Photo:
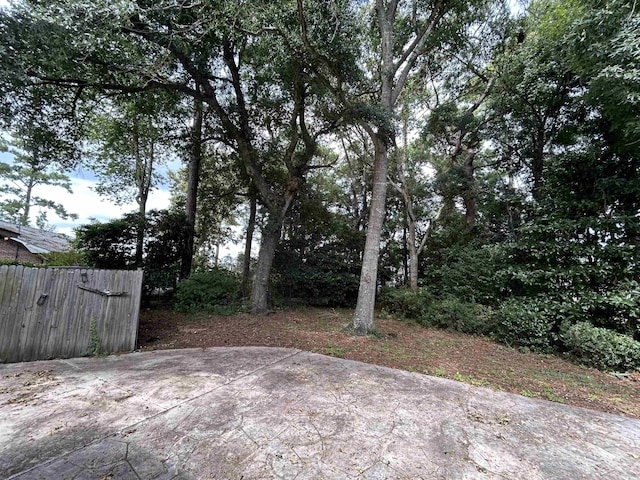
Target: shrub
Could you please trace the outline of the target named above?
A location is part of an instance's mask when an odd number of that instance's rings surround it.
[[[490,331],[493,312],[491,308],[477,303],[462,301],[455,297],[451,296],[447,296],[433,302],[429,305],[426,313],[422,320],[423,323],[441,328],[444,328],[470,334],[486,334]]]
[[[486,246],[482,246],[474,242],[464,246],[453,246],[443,250],[437,259],[430,259],[429,267],[425,269],[424,275],[421,281],[430,291],[437,295],[441,292],[447,292],[448,295],[474,302],[485,304],[497,304],[502,287],[496,276],[496,272],[500,253],[497,249]]]
[[[239,283],[235,275],[228,271],[220,268],[217,268],[210,271],[198,272],[191,275],[188,279],[181,281],[178,285],[175,297],[175,308],[184,311],[196,311],[201,310],[219,313],[230,313],[237,310],[236,300],[239,287]]]
[[[494,338],[511,346],[520,347],[526,347],[536,352],[543,353],[548,353],[555,350],[555,340],[557,328],[556,318],[545,306],[545,302],[539,302],[534,299],[523,300],[514,298],[503,303],[496,313],[492,333]]]
[[[569,327],[563,337],[564,343],[574,357],[583,363],[597,368],[624,371],[635,369],[640,371],[640,343],[627,335],[620,334],[604,328],[595,327],[586,322],[581,322]]]
[[[308,305],[339,307],[353,307],[356,303],[359,285],[359,267],[356,259],[360,257],[348,246],[342,246],[334,242],[314,248],[302,248],[299,243],[289,241],[280,246],[274,259],[273,277],[275,290],[275,294],[286,301],[302,302]]]
[[[440,328],[445,328],[471,334],[484,334],[488,332],[492,310],[488,307],[472,302],[466,302],[450,295],[438,298],[423,288],[415,291],[404,289],[385,289],[380,296],[379,301],[381,306],[387,311],[407,319],[413,319],[426,326],[432,326]]]
[[[384,288],[378,298],[378,304],[387,311],[406,319],[411,319],[421,321],[428,316],[429,306],[435,299],[435,296],[430,293],[425,289],[420,289],[413,291],[404,288],[400,289],[394,288]]]

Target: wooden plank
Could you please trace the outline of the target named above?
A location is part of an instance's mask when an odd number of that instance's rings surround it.
[[[76,326],[76,334],[73,340],[73,355],[78,356],[84,353],[89,345],[90,337],[90,327],[95,315],[96,301],[95,294],[77,288],[77,284],[72,287],[76,289],[77,298],[79,299],[74,313],[73,320]],[[81,277],[79,282],[93,287],[99,282],[100,270],[87,270],[87,282],[82,282]]]
[[[130,287],[132,291],[131,301],[129,305],[129,320],[131,327],[131,336],[129,342],[129,346],[132,351],[137,347],[137,345],[139,326],[139,318],[141,302],[142,286],[144,273],[142,269],[140,269],[135,272],[136,274],[131,278]]]
[[[56,312],[57,326],[57,346],[58,355],[66,358],[76,356],[82,351],[82,348],[78,349],[76,342],[81,317],[74,314],[77,307],[74,303],[77,278],[79,278],[79,269],[67,269],[60,272],[60,286],[58,291],[56,292],[59,297],[59,306]]]
[[[6,304],[7,308],[11,297],[10,292],[7,296],[5,293],[5,289],[8,285],[11,290],[12,287],[9,283],[8,279],[9,273],[9,265],[0,265],[0,310],[0,314],[5,313],[5,311],[1,309],[5,308]],[[0,321],[5,318],[5,315],[0,316]],[[6,295],[6,301],[4,300]]]
[[[95,294],[91,294],[93,303],[94,311],[92,318],[95,323],[97,336],[101,347],[105,352],[109,352],[105,343],[105,338],[107,329],[106,322],[107,309],[111,298],[109,297],[105,297]],[[97,277],[96,288],[102,290],[109,290],[111,287],[111,280],[112,272],[107,270],[99,270]]]
[[[29,272],[30,279],[29,283],[23,283],[23,290],[25,288],[24,303],[18,307],[22,314],[24,326],[21,333],[20,346],[20,355],[21,361],[32,361],[38,359],[38,345],[43,341],[42,337],[43,333],[42,323],[37,310],[48,301],[49,292],[46,291],[46,287],[43,282],[45,269],[39,268],[29,268],[24,271]]]
[[[17,286],[17,270],[16,266],[8,266],[4,265],[0,267],[0,301],[0,361],[5,362],[9,361],[9,353],[16,321],[15,317],[12,313],[15,301],[13,293]]]
[[[119,323],[118,314],[119,304],[126,297],[107,297],[104,304],[102,329],[101,330],[101,339],[103,343],[103,348],[109,353],[118,351],[117,339]],[[121,271],[110,271],[103,290],[114,291],[122,291],[121,278],[127,272]]]
[[[96,294],[92,294],[94,300],[94,304],[96,308],[95,313],[94,320],[96,324],[96,331],[102,348],[105,352],[109,352],[109,347],[106,342],[108,314],[109,308],[112,298],[110,297],[104,297]],[[97,288],[101,290],[109,290],[111,287],[113,271],[101,270],[99,276],[99,282]]]
[[[124,297],[108,297],[105,303],[105,308],[103,320],[103,346],[107,352],[114,352],[118,350],[117,340],[119,323],[118,313],[119,309],[119,305]],[[109,276],[108,285],[104,290],[113,291],[122,291],[121,280],[123,271],[112,271]]]
[[[11,314],[15,319],[15,325],[13,331],[11,343],[9,349],[9,361],[14,362],[22,361],[23,351],[23,347],[26,331],[31,327],[24,322],[24,306],[31,292],[31,284],[34,271],[30,268],[18,267],[18,274],[20,277],[17,283],[19,286],[18,290],[14,291],[14,302]]]
[[[36,294],[35,303],[33,307],[33,313],[36,317],[38,322],[38,332],[37,330],[38,341],[32,354],[35,360],[45,359],[49,359],[45,350],[49,338],[50,332],[49,325],[45,316],[45,312],[50,300],[52,285],[52,280],[51,273],[49,268],[38,268],[38,286],[41,292],[48,296],[42,301],[40,295]]]
[[[14,267],[12,283],[13,283],[8,315],[10,323],[10,328],[7,333],[8,333],[5,346],[5,350],[8,362],[14,362],[19,361],[19,342],[22,326],[22,318],[19,318],[17,310],[19,303],[21,291],[21,286],[23,281],[24,267],[19,265]]]
[[[51,281],[50,283],[51,274],[48,268],[38,268],[38,275],[36,285],[37,290],[35,293],[32,308],[32,314],[36,323],[36,330],[33,335],[37,340],[31,348],[30,357],[33,360],[47,359],[48,357],[43,354],[42,349],[47,343],[50,331],[44,315],[45,308],[50,299],[51,291]],[[47,295],[46,299],[41,300],[40,294]]]
[[[64,308],[62,310],[59,317],[59,322],[64,325],[71,325],[71,330],[65,333],[68,339],[69,348],[65,349],[65,342],[67,339],[61,337],[58,341],[58,350],[68,356],[76,356],[81,353],[84,346],[79,348],[78,341],[78,335],[82,328],[81,322],[83,307],[83,300],[80,296],[80,292],[76,285],[81,281],[81,272],[86,269],[78,269],[68,272],[66,283]],[[57,326],[51,329],[55,329],[60,330]]]
[[[111,319],[114,303],[118,299],[113,297],[102,297],[98,329],[98,334],[102,347],[105,351],[110,353],[113,349],[113,346],[110,341],[109,336]],[[103,271],[104,275],[100,289],[104,291],[109,291],[117,289],[116,280],[118,272],[114,271]]]
[[[79,356],[86,350],[89,340],[89,330],[91,311],[91,293],[77,289],[79,283],[85,284],[82,280],[82,271],[87,271],[87,282],[92,282],[95,275],[95,270],[89,270],[81,269],[74,278],[71,288],[73,288],[75,301],[72,309],[69,310],[70,323],[76,326],[73,336],[69,335],[70,346],[69,351],[72,356]]]
[[[0,362],[5,362],[4,345],[8,336],[9,322],[10,324],[9,311],[10,306],[9,303],[13,286],[10,277],[9,269],[7,265],[0,265]],[[9,289],[8,293],[4,292]]]
[[[117,347],[118,351],[130,351],[135,349],[135,342],[137,334],[137,325],[134,321],[134,311],[139,309],[139,303],[135,303],[137,295],[137,281],[141,272],[137,271],[127,271],[122,273],[121,283],[123,290],[127,292],[127,296],[122,298],[118,305],[118,309],[116,315],[119,326],[118,330]]]
[[[118,351],[131,351],[132,349],[130,339],[132,330],[129,315],[131,300],[131,280],[135,275],[136,271],[125,271],[121,277],[120,281],[123,291],[127,292],[127,296],[122,298],[118,305],[117,320],[119,327],[116,333],[118,334],[116,343]]]
[[[48,273],[44,288],[48,290],[49,296],[46,303],[40,311],[42,318],[42,332],[37,354],[38,358],[42,360],[52,358],[64,357],[62,349],[57,346],[61,340],[59,337],[60,333],[59,324],[63,322],[64,309],[67,307],[67,296],[69,269],[53,267],[55,268],[48,268]]]
[[[42,343],[38,349],[40,359],[65,357],[65,353],[63,347],[66,332],[65,323],[64,312],[67,307],[67,298],[66,294],[68,286],[67,280],[68,270],[56,267],[48,268],[46,284],[49,296],[41,311],[43,318],[43,326],[47,334],[43,336]]]
[[[43,329],[42,339],[38,349],[38,359],[51,359],[56,357],[56,353],[55,349],[51,348],[52,340],[55,340],[55,329],[53,332],[51,327],[52,323],[55,325],[56,319],[54,314],[56,287],[56,273],[55,269],[49,268],[44,269],[43,287],[47,292],[48,298],[42,305],[38,306],[38,314],[41,320]]]

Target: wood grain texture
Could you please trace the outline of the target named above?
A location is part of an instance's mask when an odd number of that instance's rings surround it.
[[[91,324],[95,325],[101,349],[105,353],[132,351],[136,345],[143,275],[143,271],[104,270],[80,268],[51,267],[45,268],[1,265],[0,270],[0,362],[16,362],[81,356],[89,346],[91,334]]]

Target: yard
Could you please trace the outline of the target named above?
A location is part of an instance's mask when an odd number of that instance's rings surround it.
[[[349,310],[300,308],[276,311],[270,315],[257,317],[249,314],[226,316],[181,313],[170,310],[154,309],[142,311],[140,318],[139,345],[140,350],[171,349],[200,347],[257,346],[289,347],[383,366],[452,379],[471,384],[537,398],[633,417],[640,418],[640,372],[623,375],[616,375],[577,365],[556,356],[523,353],[487,339],[442,330],[425,328],[419,325],[389,318],[377,318],[378,334],[358,338],[347,330],[353,313]]]

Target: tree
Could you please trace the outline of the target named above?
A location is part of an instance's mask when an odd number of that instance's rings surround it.
[[[375,0],[375,29],[373,39],[375,74],[378,80],[375,97],[365,115],[360,115],[359,121],[370,137],[375,148],[372,198],[360,282],[359,294],[354,319],[354,331],[359,334],[366,334],[374,328],[374,310],[377,285],[377,273],[381,234],[384,220],[387,179],[387,164],[389,152],[395,145],[395,116],[400,96],[411,75],[415,74],[420,60],[428,57],[445,44],[455,47],[457,36],[462,34],[467,24],[476,19],[487,2],[442,2],[437,0],[430,2],[406,2]]]
[[[36,224],[41,228],[46,227],[47,217],[47,210],[51,210],[59,217],[63,219],[71,218],[76,219],[77,215],[68,213],[62,204],[35,194],[35,190],[40,186],[60,187],[72,194],[70,178],[62,173],[52,170],[51,166],[40,160],[36,154],[30,153],[14,148],[8,151],[13,154],[14,158],[12,163],[0,162],[0,178],[2,182],[0,186],[0,193],[7,195],[0,203],[0,215],[7,221],[21,225],[30,225],[32,208],[39,208],[40,212],[37,217]]]
[[[507,280],[508,293],[516,299],[504,307],[505,311],[518,303],[535,314],[537,325],[543,325],[556,338],[545,341],[563,349],[563,335],[571,325],[584,321],[639,338],[638,327],[640,312],[636,293],[639,278],[637,266],[640,199],[638,159],[639,148],[633,133],[637,127],[637,109],[640,85],[626,54],[632,51],[634,43],[627,43],[627,30],[638,23],[638,15],[631,6],[623,2],[591,2],[587,5],[570,1],[557,0],[533,2],[528,32],[527,63],[519,74],[526,79],[531,71],[553,71],[554,78],[562,80],[563,89],[554,88],[555,95],[549,96],[547,87],[529,91],[526,100],[540,112],[555,112],[553,122],[547,125],[544,135],[548,142],[538,184],[533,185],[534,201],[530,203],[514,242],[505,248],[508,260],[501,274]],[[611,76],[606,72],[618,72],[622,77]]]
[[[575,114],[571,109],[570,95],[578,91],[581,87],[563,64],[555,49],[561,47],[555,42],[548,42],[549,38],[536,32],[534,26],[540,14],[534,2],[531,8],[533,13],[523,19],[523,26],[519,33],[518,43],[510,46],[496,61],[497,76],[490,106],[494,120],[491,127],[495,133],[492,138],[496,143],[504,162],[512,172],[521,172],[525,174],[524,178],[530,186],[529,190],[534,199],[539,199],[544,182],[544,168],[563,123],[563,118]],[[565,12],[559,11],[554,14],[565,21]]]
[[[179,269],[179,263],[183,247],[182,226],[185,220],[183,212],[167,210],[151,210],[142,220],[137,212],[126,214],[121,218],[102,223],[98,222],[83,225],[77,228],[75,245],[83,255],[87,264],[93,268],[127,269],[144,268],[145,276],[144,283],[146,293],[155,288],[175,288]],[[139,225],[141,221],[146,223],[144,229],[146,233],[143,246],[143,263],[139,264],[137,257],[137,248]]]
[[[32,208],[37,207],[40,211],[36,221],[39,227],[46,226],[47,210],[51,210],[62,219],[77,218],[75,214],[68,213],[61,203],[36,195],[36,189],[43,186],[59,187],[71,193],[71,183],[69,178],[64,172],[77,162],[77,151],[72,140],[61,136],[54,128],[60,120],[56,113],[46,107],[46,93],[32,88],[25,95],[11,119],[5,125],[12,130],[13,141],[9,143],[8,151],[14,156],[11,163],[0,162],[0,190],[6,197],[0,204],[0,214],[9,221],[22,225],[30,225]]]
[[[193,102],[193,117],[190,132],[190,136],[187,175],[187,182],[185,196],[185,214],[186,224],[184,228],[184,250],[182,254],[180,277],[184,279],[190,276],[192,269],[196,230],[196,223],[198,192],[201,171],[202,159],[203,141],[202,137],[204,116],[203,107],[203,103],[201,99],[197,98]]]
[[[198,210],[193,203],[186,212],[193,215],[194,225],[191,252],[193,256],[193,268],[206,268],[217,264],[217,253],[220,245],[233,239],[230,227],[236,223],[234,218],[243,199],[241,189],[245,188],[246,180],[239,178],[237,155],[222,143],[201,142],[197,155],[198,159],[197,198]],[[193,160],[197,157],[192,154],[186,167],[172,176],[173,183],[172,188],[173,193],[172,204],[176,208],[181,207],[193,192],[195,171]],[[187,200],[187,206],[191,201]]]
[[[110,198],[118,204],[123,204],[135,200],[138,206],[138,214],[139,218],[136,248],[136,264],[142,266],[146,206],[151,191],[162,180],[157,171],[158,165],[165,163],[173,153],[169,136],[169,127],[163,117],[169,109],[169,98],[147,92],[124,96],[120,96],[103,106],[103,111],[93,117],[89,135],[92,142],[88,152],[91,158],[89,166],[99,178],[95,189],[101,195]]]
[[[283,219],[316,152],[318,139],[335,125],[336,117],[321,121],[332,106],[320,107],[319,86],[312,81],[310,61],[299,46],[301,33],[322,36],[324,51],[331,51],[334,60],[346,58],[343,40],[349,31],[345,10],[347,3],[309,2],[318,14],[312,17],[312,22],[301,27],[295,6],[289,3],[274,5],[256,0],[250,9],[238,10],[236,2],[203,2],[194,6],[176,5],[172,2],[95,2],[89,6],[79,1],[48,4],[29,2],[2,14],[4,51],[12,68],[7,79],[13,84],[35,83],[73,89],[81,99],[87,91],[136,92],[155,89],[170,90],[202,101],[216,117],[226,144],[235,151],[267,214],[262,230],[262,241],[252,293],[252,311],[267,311],[269,274]],[[47,34],[48,49],[37,48],[45,29]],[[335,24],[336,14],[340,15],[341,21]],[[84,21],[89,12],[92,22]]]

